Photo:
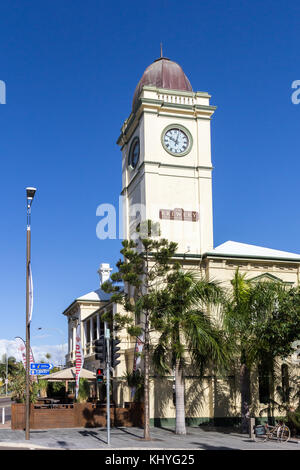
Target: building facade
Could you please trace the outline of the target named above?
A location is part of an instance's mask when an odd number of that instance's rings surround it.
[[[146,69],[135,90],[130,115],[123,124],[117,142],[121,149],[122,164],[123,228],[124,238],[133,239],[137,236],[137,229],[145,219],[159,223],[162,238],[166,238],[179,244],[177,256],[185,268],[194,269],[208,279],[220,281],[224,287],[230,288],[236,269],[253,281],[271,279],[292,286],[298,286],[300,281],[300,255],[238,242],[228,241],[217,247],[213,245],[213,213],[211,139],[211,120],[216,108],[210,104],[210,95],[205,92],[195,92],[179,64],[161,56]],[[186,412],[187,418],[196,422],[230,417],[234,419],[239,417],[241,408],[238,382],[238,375],[234,372],[225,377],[209,376],[200,381],[196,370],[185,377],[187,407]],[[103,329],[101,315],[109,310],[114,313],[120,310],[120,306],[114,305],[103,291],[98,289],[74,301],[63,313],[68,317],[69,329],[69,346],[68,363],[74,362],[74,329],[76,322],[81,321],[85,360],[84,367],[93,370],[100,365],[95,362],[93,344]],[[151,371],[150,416],[155,424],[170,423],[175,419],[175,407],[173,397],[174,376],[158,377]],[[115,369],[114,386],[115,401],[121,405],[132,399],[124,378],[125,373],[132,370],[136,340],[123,331],[121,335],[121,364]],[[295,344],[295,356],[286,360],[286,364],[297,378],[299,374],[299,357]],[[257,401],[258,411],[265,406],[259,402],[259,389],[255,385],[251,393]],[[253,371],[252,383],[257,384],[257,372]],[[106,265],[106,279],[110,268]]]

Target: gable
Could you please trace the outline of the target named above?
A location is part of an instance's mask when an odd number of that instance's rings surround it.
[[[265,282],[267,281],[278,282],[285,285],[293,285],[293,282],[290,282],[284,281],[280,278],[276,276],[269,273],[264,273],[248,280],[251,282]]]

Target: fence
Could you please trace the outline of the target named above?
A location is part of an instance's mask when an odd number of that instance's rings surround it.
[[[30,429],[36,429],[63,428],[82,427],[86,428],[101,427],[106,427],[106,407],[97,405],[90,403],[80,403],[82,404],[50,405],[43,406],[39,405],[31,405],[30,414]],[[120,427],[143,426],[143,405],[134,403],[130,403],[128,408],[111,407],[110,411],[111,427]],[[11,429],[25,429],[25,404],[12,404]]]

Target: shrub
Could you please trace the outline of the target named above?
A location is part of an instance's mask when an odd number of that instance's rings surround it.
[[[290,411],[287,414],[286,420],[287,424],[290,428],[292,434],[300,434],[300,405],[296,410]]]

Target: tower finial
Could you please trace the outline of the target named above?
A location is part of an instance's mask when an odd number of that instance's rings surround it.
[[[161,53],[160,57],[162,58],[163,56],[163,52],[162,41],[160,44],[160,55]]]

